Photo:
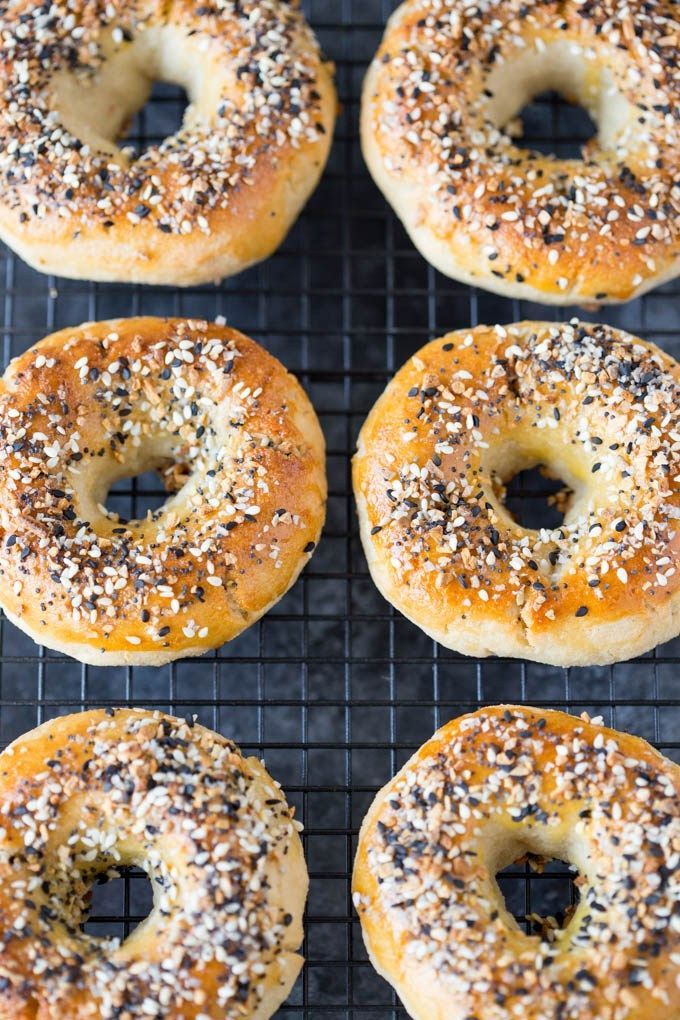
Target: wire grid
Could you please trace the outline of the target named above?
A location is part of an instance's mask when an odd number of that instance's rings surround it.
[[[86,320],[133,314],[219,315],[261,341],[302,379],[317,409],[328,441],[329,505],[325,537],[299,582],[267,617],[217,653],[160,668],[90,668],[40,648],[5,620],[0,621],[0,739],[3,744],[46,718],[98,705],[132,704],[190,715],[237,740],[246,752],[261,754],[306,823],[305,846],[311,881],[304,950],[307,965],[280,1017],[395,1020],[406,1016],[392,992],[369,965],[351,903],[349,879],[359,824],[376,791],[441,723],[465,711],[502,700],[602,714],[606,722],[644,736],[671,757],[680,758],[679,639],[635,661],[602,668],[563,670],[515,660],[472,660],[441,648],[393,611],[372,585],[359,543],[350,486],[350,460],[360,423],[392,374],[429,337],[478,322],[506,322],[526,318],[568,318],[571,312],[499,298],[443,278],[420,258],[367,175],[357,142],[360,84],[393,3],[388,0],[307,0],[305,7],[328,55],[335,61],[343,106],[331,160],[323,181],[286,243],[268,262],[220,285],[177,290],[64,281],[34,273],[8,251],[0,253],[3,363],[50,331]],[[631,304],[583,315],[630,329],[680,357],[679,286],[670,284]],[[150,908],[148,883],[130,874],[95,891],[89,931],[125,935]],[[510,907],[520,919],[533,912],[554,913],[570,899],[569,878],[558,864],[539,875],[517,866],[500,880]],[[567,156],[588,133],[587,118],[552,97],[534,102],[523,117],[528,139]],[[182,110],[179,89],[160,85],[132,128],[131,142],[140,144],[174,130]],[[157,478],[145,476],[118,485],[108,504],[127,517],[141,516],[164,498]],[[542,495],[536,486],[514,492],[514,507]]]

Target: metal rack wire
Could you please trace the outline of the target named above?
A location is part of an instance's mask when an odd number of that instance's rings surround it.
[[[263,755],[306,824],[305,846],[311,877],[305,948],[307,966],[281,1017],[393,1020],[406,1014],[367,961],[351,902],[349,879],[358,825],[376,790],[443,721],[483,704],[505,700],[601,714],[606,721],[646,737],[671,757],[680,755],[680,640],[632,662],[604,668],[563,670],[510,660],[472,660],[439,648],[391,609],[372,586],[359,544],[350,487],[349,460],[362,419],[396,368],[429,337],[479,321],[507,322],[523,318],[560,318],[570,314],[474,291],[438,275],[417,254],[368,177],[359,152],[357,120],[361,79],[393,4],[390,0],[310,0],[304,5],[328,55],[335,60],[343,107],[331,161],[322,184],[282,249],[266,263],[223,284],[179,291],[63,281],[33,273],[8,251],[0,251],[0,293],[4,363],[51,330],[85,320],[140,313],[220,316],[257,338],[301,377],[317,409],[327,437],[330,496],[326,531],[316,555],[295,588],[264,620],[214,655],[161,668],[89,668],[36,646],[6,621],[0,621],[0,740],[3,744],[45,718],[97,705],[130,703],[188,714],[238,740],[245,750]],[[640,301],[588,315],[631,329],[680,357],[678,284],[661,288]],[[504,891],[515,914],[552,913],[569,899],[569,877],[554,865],[541,875],[519,867],[503,878]],[[90,930],[125,935],[148,909],[148,889],[137,875],[96,891]],[[534,102],[524,119],[528,136],[562,154],[570,153],[588,127],[573,109],[550,97]],[[177,88],[160,86],[133,126],[131,142],[138,144],[174,129],[183,101]],[[146,477],[117,486],[108,503],[128,517],[139,516],[163,498],[157,480]],[[540,489],[515,492],[516,505],[541,496]]]

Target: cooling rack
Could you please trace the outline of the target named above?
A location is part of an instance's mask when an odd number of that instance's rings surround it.
[[[442,332],[474,323],[567,317],[576,312],[498,298],[442,278],[419,257],[363,167],[358,142],[358,105],[362,77],[393,3],[382,0],[307,0],[305,7],[328,55],[335,61],[343,107],[330,164],[321,185],[283,247],[268,262],[222,284],[182,290],[68,282],[34,273],[9,252],[0,251],[0,296],[3,364],[49,331],[86,320],[133,314],[219,316],[261,341],[303,380],[319,414],[328,442],[329,504],[326,530],[316,554],[296,586],[265,619],[213,655],[160,668],[90,668],[38,647],[5,620],[0,621],[0,739],[3,744],[37,723],[58,714],[100,705],[132,704],[188,714],[236,739],[246,751],[262,755],[305,821],[305,846],[311,877],[305,944],[306,967],[280,1017],[395,1020],[406,1016],[391,991],[368,964],[351,902],[349,879],[358,826],[375,792],[439,724],[461,713],[502,699],[601,715],[606,722],[644,736],[676,760],[680,751],[680,640],[634,661],[603,668],[565,670],[512,660],[473,660],[440,648],[385,604],[371,583],[359,543],[351,494],[349,461],[362,420],[391,375],[419,345]],[[637,302],[580,315],[630,329],[680,357],[679,289],[677,284],[660,288]],[[575,895],[565,867],[552,863],[541,873],[516,865],[500,880],[511,910],[525,923],[526,915],[555,913]],[[574,152],[592,129],[583,113],[550,96],[537,99],[524,113],[525,137],[535,146],[564,156]],[[89,931],[125,936],[150,908],[148,882],[134,872],[95,890]],[[138,146],[175,130],[184,104],[179,89],[161,84],[135,122],[129,142]],[[142,516],[165,498],[155,475],[118,484],[108,505],[128,518]],[[510,495],[517,514],[545,512],[542,483],[521,478]]]

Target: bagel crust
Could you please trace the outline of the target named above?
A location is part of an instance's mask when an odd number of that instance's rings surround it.
[[[302,917],[308,882],[297,823],[279,787],[256,758],[244,758],[235,744],[204,727],[149,710],[107,709],[53,719],[12,743],[0,756],[0,808],[3,820],[0,842],[0,1017],[15,1020],[118,1020],[161,1016],[167,1020],[268,1020],[287,996],[301,967]],[[87,917],[90,888],[98,876],[114,877],[116,867],[133,865],[147,871],[154,890],[154,910],[123,943],[86,934],[80,927]]]
[[[320,178],[331,144],[337,102],[331,73],[295,0],[169,0],[60,0],[44,5],[30,0],[13,0],[0,6],[0,237],[34,268],[66,277],[185,286],[229,276],[270,255],[278,247]],[[150,93],[155,79],[184,85],[190,101],[179,131],[138,154],[118,141]]]
[[[323,439],[315,413],[299,383],[259,345],[232,329],[204,321],[145,317],[90,323],[51,335],[13,361],[3,377],[0,400],[0,602],[8,617],[38,642],[92,664],[159,664],[221,646],[255,621],[289,589],[316,546],[324,520],[326,488]],[[103,506],[115,480],[158,469],[171,492],[167,502],[141,520],[124,521]]]
[[[567,0],[563,3],[523,0],[470,4],[463,0],[406,0],[390,18],[380,47],[366,76],[362,99],[361,132],[363,152],[372,175],[423,256],[445,275],[508,296],[553,304],[614,303],[630,299],[676,276],[680,270],[680,143],[677,11],[672,0]],[[551,88],[584,105],[599,128],[597,137],[584,146],[582,159],[561,159],[518,147],[512,137],[513,118],[536,94]]]
[[[675,1020],[679,1014],[678,954],[680,950],[678,854],[680,850],[680,769],[638,738],[565,713],[501,705],[455,719],[440,729],[378,794],[362,825],[354,870],[353,893],[369,955],[376,969],[393,985],[413,1020],[636,1020]],[[566,926],[527,936],[510,914],[494,876],[527,852],[565,859],[582,873],[581,898]]]
[[[568,324],[529,322],[459,331],[429,343],[404,365],[375,404],[360,433],[353,477],[363,544],[372,577],[386,599],[441,644],[472,656],[514,656],[562,666],[604,664],[636,656],[680,633],[680,366],[656,347],[612,327],[576,321]],[[566,517],[559,527],[534,530],[521,526],[503,505],[504,486],[517,472],[535,466],[567,483],[560,497]]]

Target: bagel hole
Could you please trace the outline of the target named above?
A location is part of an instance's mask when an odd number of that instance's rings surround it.
[[[583,146],[597,135],[597,127],[585,108],[577,103],[568,102],[558,91],[546,91],[532,98],[505,126],[505,130],[514,140],[519,147],[557,158],[579,160],[583,158]]]
[[[87,917],[82,926],[84,933],[98,937],[125,939],[149,916],[153,908],[153,887],[148,875],[141,869],[133,867],[119,867],[114,869],[109,869],[98,876],[92,887]]]
[[[578,904],[580,877],[576,868],[564,861],[527,852],[497,874],[496,880],[505,901],[506,907],[526,934],[538,935],[550,943],[556,933],[567,926]]]
[[[121,525],[136,520],[155,519],[172,496],[179,492],[188,477],[189,471],[185,464],[168,461],[151,470],[135,475],[118,479],[111,487],[104,503],[108,515],[116,515]]]
[[[134,155],[138,155],[151,146],[160,144],[166,139],[176,134],[182,127],[186,110],[190,103],[189,95],[181,85],[160,81],[154,81],[146,103],[132,116],[119,134],[116,140],[126,148],[131,148]]]
[[[544,465],[537,465],[520,471],[504,482],[496,478],[494,484],[497,495],[515,521],[523,527],[535,530],[556,528],[561,525],[573,493],[563,480],[551,476]]]

